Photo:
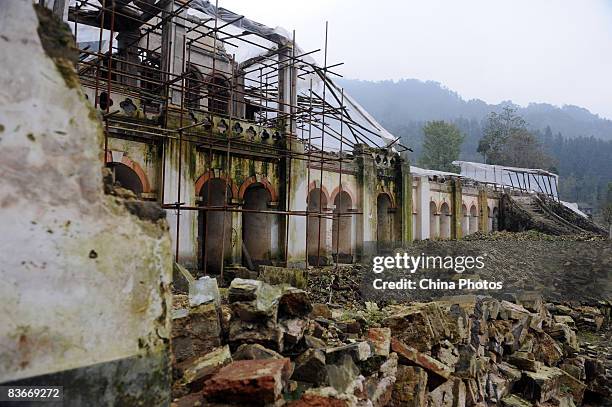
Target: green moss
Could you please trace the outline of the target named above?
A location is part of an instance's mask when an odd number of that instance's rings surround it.
[[[58,70],[64,79],[68,87],[78,89],[80,85],[79,79],[75,69],[79,53],[75,43],[69,26],[54,16],[51,10],[36,4],[34,6],[39,22],[37,30],[41,43],[46,54],[53,59]]]

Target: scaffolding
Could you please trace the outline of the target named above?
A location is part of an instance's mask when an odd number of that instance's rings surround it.
[[[259,140],[256,150],[285,160],[285,188],[291,189],[292,161],[306,161],[307,185],[311,185],[311,168],[317,169],[322,186],[324,168],[333,167],[339,169],[338,189],[342,190],[342,168],[354,159],[352,153],[362,145],[382,150],[399,152],[407,150],[339,87],[331,78],[342,76],[334,70],[340,63],[328,64],[328,26],[325,22],[325,43],[321,49],[306,52],[297,47],[295,31],[291,35],[267,27],[224,9],[203,0],[126,1],[122,0],[72,0],[69,6],[68,19],[79,47],[80,56],[77,67],[83,88],[87,90],[96,109],[103,112],[105,163],[109,160],[109,137],[115,134],[127,134],[135,138],[152,139],[159,143],[168,138],[178,142],[178,185],[175,191],[165,190],[166,162],[164,158],[158,199],[164,209],[176,211],[176,233],[174,239],[176,261],[180,261],[180,216],[185,210],[208,214],[217,211],[224,213],[221,241],[225,246],[226,221],[232,212],[268,213],[284,217],[283,259],[288,260],[289,218],[297,216],[318,219],[318,246],[315,266],[319,265],[321,249],[321,220],[359,215],[358,211],[323,213],[322,187],[319,191],[317,210],[292,210],[290,190],[284,191],[280,208],[252,209],[237,206],[228,200],[228,184],[232,163],[231,154],[252,151],[253,140]],[[186,205],[181,195],[182,147],[184,143],[194,144],[211,158],[214,150],[225,152],[225,198],[222,205],[210,204],[211,181],[207,183],[206,201],[199,205]],[[113,94],[127,97],[119,106],[113,105]],[[319,66],[311,56],[322,51],[323,66]],[[306,261],[308,266],[308,232],[306,227]],[[209,222],[205,222],[204,241],[209,233]],[[139,111],[135,117],[121,113]],[[336,240],[336,262],[337,266],[339,245]],[[203,263],[206,275],[206,256]]]

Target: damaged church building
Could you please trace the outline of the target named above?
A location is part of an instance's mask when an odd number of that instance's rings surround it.
[[[409,242],[414,239],[455,238],[477,231],[490,231],[498,226],[500,190],[491,184],[475,182],[466,177],[418,169],[409,165],[408,150],[334,82],[336,64],[329,63],[326,48],[321,50],[324,66],[317,66],[310,52],[300,49],[293,35],[281,29],[272,29],[206,2],[196,0],[183,2],[134,3],[105,9],[94,2],[75,2],[67,12],[80,52],[78,70],[83,89],[105,124],[104,158],[115,183],[134,192],[139,199],[157,201],[167,212],[176,261],[198,275],[208,274],[219,275],[227,268],[246,267],[253,270],[259,265],[302,267],[359,261],[369,242]]]
[[[0,265],[0,295],[8,311],[0,314],[0,382],[22,385],[65,383],[70,405],[86,405],[93,397],[105,405],[168,405],[171,384],[173,272],[187,270],[195,277],[214,276],[222,285],[236,276],[250,275],[265,266],[299,269],[360,262],[376,250],[408,246],[415,240],[458,239],[481,231],[538,229],[559,235],[597,229],[558,199],[557,176],[547,171],[458,162],[461,173],[447,173],[410,166],[410,148],[389,132],[336,83],[338,64],[328,54],[327,26],[321,50],[302,50],[294,32],[271,28],[204,0],[69,0],[41,1],[17,0],[0,7],[0,29],[7,53],[0,85],[0,167],[2,171],[0,223],[9,231],[0,237],[0,247],[9,255]],[[213,320],[221,318],[213,307]]]

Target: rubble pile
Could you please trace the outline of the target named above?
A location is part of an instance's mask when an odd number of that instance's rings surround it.
[[[405,406],[422,407],[504,406],[508,407],[604,405],[612,396],[609,358],[604,334],[610,315],[610,302],[597,307],[545,303],[539,295],[531,292],[515,294],[512,301],[469,295],[446,297],[437,301],[391,305],[379,310],[375,304],[367,303],[365,309],[333,308],[322,302],[313,302],[306,291],[284,284],[272,285],[260,280],[235,278],[227,290],[218,290],[211,279],[201,284],[191,298],[176,296],[173,311],[174,397],[173,406],[260,406],[283,405],[293,407]],[[584,330],[597,344],[585,346],[578,341]]]

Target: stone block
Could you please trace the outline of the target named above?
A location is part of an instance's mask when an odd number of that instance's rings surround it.
[[[232,357],[228,345],[218,348],[204,355],[183,361],[177,365],[177,370],[179,371],[180,381],[183,384],[192,385],[208,379],[224,366],[232,362]]]
[[[311,383],[318,385],[322,384],[325,380],[326,376],[326,371],[325,367],[326,363],[325,353],[323,351],[314,349],[308,349],[295,359],[295,366],[292,378],[293,380]]]
[[[428,407],[466,407],[466,393],[465,384],[459,379],[455,378],[447,381],[437,387],[428,394]]]
[[[279,312],[282,317],[304,317],[310,313],[313,308],[307,293],[304,290],[292,287],[283,287],[279,305]]]
[[[433,345],[441,340],[450,336],[450,331],[443,313],[437,303],[420,304],[404,307],[400,310],[387,318],[383,321],[383,326],[391,328],[393,337],[406,343],[409,343],[420,351],[429,351]]]
[[[310,314],[310,317],[314,319],[320,317],[326,319],[332,319],[332,313],[328,306],[326,304],[320,303],[313,303],[312,306],[312,310]]]
[[[428,355],[420,352],[416,349],[406,345],[402,342],[392,337],[391,346],[392,351],[397,353],[399,357],[400,363],[419,366],[426,370],[429,374],[437,376],[443,379],[447,379],[451,376],[453,369]]]
[[[528,371],[524,372],[522,380],[518,385],[522,390],[522,394],[527,399],[539,403],[545,402],[560,394],[560,378],[567,374],[558,368],[542,366],[534,372]]]
[[[397,369],[396,378],[393,388],[391,400],[389,404],[390,407],[425,407],[427,400],[427,372],[422,368],[414,366],[409,366],[399,365]]]
[[[279,352],[283,352],[283,332],[277,324],[271,321],[259,322],[248,322],[235,319],[230,322],[229,337],[230,345],[234,348],[244,343],[255,344],[259,344],[265,347]]]
[[[214,303],[208,303],[192,308],[181,313],[175,313],[172,323],[172,348],[176,361],[180,362],[184,360],[208,353],[217,347],[221,346],[221,325],[218,311]]]
[[[368,341],[372,344],[373,354],[379,356],[389,356],[390,348],[391,336],[391,332],[390,328],[371,328],[368,330],[367,337]]]
[[[236,350],[233,354],[233,360],[250,360],[273,359],[281,359],[284,357],[278,353],[259,344],[241,344]]]
[[[280,400],[283,389],[292,373],[292,365],[288,358],[282,359],[254,360],[246,360],[236,361],[224,367],[215,375],[204,383],[203,397],[209,402],[239,403],[250,406],[262,406],[274,403]]]
[[[212,302],[219,308],[221,304],[221,298],[217,282],[217,280],[208,276],[206,276],[194,281],[189,287],[189,305],[192,307],[205,303]]]

